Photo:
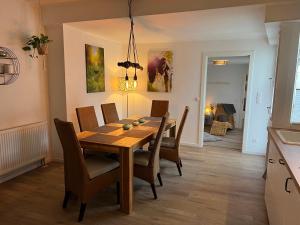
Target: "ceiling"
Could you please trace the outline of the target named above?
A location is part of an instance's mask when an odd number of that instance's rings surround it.
[[[135,30],[136,42],[141,43],[159,43],[185,41],[193,41],[198,40],[202,41],[209,40],[224,40],[249,39],[266,38],[266,31],[264,23],[265,13],[265,6],[248,6],[246,7],[239,7],[219,9],[206,10],[187,12],[143,16],[134,18],[135,24]],[[117,18],[104,20],[69,23],[68,25],[89,33],[96,35],[102,38],[122,43],[127,43],[128,41],[130,23],[128,18]]]
[[[249,64],[250,60],[250,57],[248,56],[237,56],[233,57],[210,57],[208,60],[208,64],[212,64],[212,61],[215,60],[229,60],[229,64],[231,65],[232,64],[236,65],[239,64],[237,65]]]

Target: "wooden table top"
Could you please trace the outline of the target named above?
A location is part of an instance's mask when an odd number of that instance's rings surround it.
[[[150,141],[158,130],[161,122],[161,118],[155,117],[149,117],[133,116],[129,118],[121,120],[115,123],[112,123],[99,127],[92,131],[86,131],[78,133],[77,136],[82,146],[99,145],[104,146],[121,148],[134,149],[139,147],[145,144]],[[137,126],[133,126],[130,130],[124,130],[123,127],[124,124],[130,124],[134,121],[141,118],[145,119],[144,123]],[[166,130],[167,130],[176,125],[176,121],[173,119],[169,119],[166,126]]]

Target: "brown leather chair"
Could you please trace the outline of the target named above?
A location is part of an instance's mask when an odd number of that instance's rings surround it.
[[[63,208],[66,208],[71,193],[75,194],[79,199],[81,203],[80,207],[80,211],[78,219],[79,223],[83,219],[87,202],[99,191],[109,186],[113,183],[117,182],[117,191],[118,203],[119,201],[119,186],[118,182],[119,176],[119,162],[110,159],[99,157],[92,157],[84,160],[84,158],[72,123],[59,120],[60,119],[54,119],[55,125],[63,148],[64,164],[65,186],[65,195],[63,203]]]
[[[155,180],[157,176],[161,186],[163,185],[162,180],[160,174],[159,158],[159,154],[160,146],[162,138],[162,135],[165,129],[166,123],[168,119],[170,113],[166,113],[163,117],[160,126],[159,130],[154,141],[153,147],[152,151],[146,151],[140,150],[135,152],[134,155],[134,176],[139,178],[150,183],[154,196],[155,199],[157,199],[157,195],[155,187]]]
[[[182,162],[179,154],[180,142],[181,137],[184,125],[189,111],[189,107],[187,106],[186,106],[180,123],[179,128],[177,133],[176,138],[172,137],[163,137],[162,140],[160,150],[160,158],[168,160],[176,163],[178,170],[180,176],[182,176],[181,168],[182,166]],[[151,149],[154,147],[150,146],[150,150]]]
[[[153,117],[162,117],[168,112],[169,106],[169,101],[165,100],[152,100],[151,112],[150,116]]]
[[[119,119],[115,103],[110,103],[106,104],[101,104],[101,108],[103,116],[104,122],[105,124],[112,123],[119,121]]]
[[[88,107],[84,107],[76,108],[76,112],[79,125],[80,129],[80,131],[91,131],[99,126],[96,115],[94,106],[86,106]]]
[[[76,112],[79,125],[80,129],[81,132],[86,131],[92,131],[99,126],[94,106],[88,106],[86,107],[82,107],[76,108]],[[102,155],[102,156],[106,156],[106,154],[101,151],[101,152],[96,150],[83,148],[83,152],[85,157],[86,157],[89,155],[95,155],[95,154],[99,156]]]

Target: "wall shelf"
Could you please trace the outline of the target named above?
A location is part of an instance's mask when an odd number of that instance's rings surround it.
[[[1,70],[4,72],[0,73],[0,85],[7,85],[12,83],[17,80],[18,77],[20,72],[20,66],[19,61],[15,54],[9,49],[4,47],[0,47],[0,51],[6,55],[2,57],[0,57],[0,66],[2,66]],[[5,66],[9,66],[11,71],[5,72]]]

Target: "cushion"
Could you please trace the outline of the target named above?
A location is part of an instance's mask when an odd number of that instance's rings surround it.
[[[134,163],[138,165],[144,166],[148,166],[149,160],[151,153],[152,152],[148,151],[139,150],[135,152],[134,153]]]
[[[175,148],[176,144],[176,139],[173,137],[163,137],[162,139],[161,146],[164,147],[171,148]],[[153,146],[155,141],[156,140],[152,140],[150,143],[150,146]]]
[[[98,176],[108,172],[119,167],[119,162],[116,161],[111,159],[98,156],[94,156],[87,158],[85,161],[89,176],[90,179],[92,179]]]

